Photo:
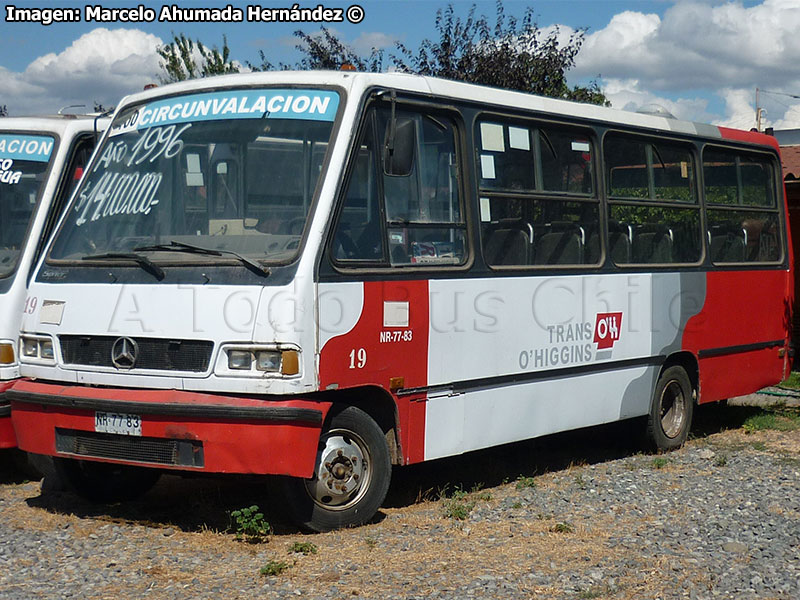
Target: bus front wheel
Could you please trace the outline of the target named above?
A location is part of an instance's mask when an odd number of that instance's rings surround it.
[[[314,475],[310,479],[284,478],[282,492],[285,498],[287,511],[294,522],[304,529],[316,532],[323,532],[346,527],[361,525],[373,518],[386,496],[391,476],[391,465],[388,447],[382,430],[372,418],[357,407],[349,406],[332,416],[320,439]]]
[[[647,424],[647,440],[650,446],[657,450],[664,451],[676,449],[683,445],[687,438],[690,429],[693,412],[693,405],[692,388],[688,376],[683,368],[679,366],[671,366],[664,370],[658,380],[654,392]]]

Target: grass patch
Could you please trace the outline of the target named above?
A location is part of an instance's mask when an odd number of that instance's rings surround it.
[[[779,386],[780,387],[791,389],[796,389],[800,390],[800,372],[793,371],[788,378],[780,383]]]
[[[271,560],[261,567],[259,572],[262,577],[273,576],[277,576],[289,569],[290,565],[284,561],[279,561]]]
[[[519,476],[516,481],[515,486],[517,490],[530,489],[536,488],[536,482],[534,477],[530,476]]]
[[[774,408],[761,411],[760,413],[749,416],[743,423],[742,428],[748,433],[765,430],[788,431],[792,431],[800,429],[800,411],[792,408]]]
[[[559,522],[550,527],[550,532],[557,533],[573,533],[574,529],[571,525],[565,522]]]
[[[469,493],[460,489],[456,489],[453,493],[450,498],[445,499],[443,506],[444,517],[456,520],[466,520],[469,516],[471,512],[475,507],[477,502],[471,498]]]
[[[315,544],[308,542],[294,542],[289,548],[289,553],[300,553],[304,555],[317,554],[318,550]]]
[[[661,469],[668,465],[670,461],[666,458],[662,457],[656,457],[652,459],[651,464],[652,468],[657,469]]]

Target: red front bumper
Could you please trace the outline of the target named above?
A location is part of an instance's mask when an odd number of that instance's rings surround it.
[[[17,444],[16,438],[10,414],[10,403],[5,393],[14,383],[14,381],[4,381],[0,383],[0,449],[15,448]]]
[[[225,473],[271,474],[310,477],[313,473],[321,427],[331,403],[303,400],[267,400],[171,390],[149,390],[87,387],[20,380],[5,394],[11,400],[11,413],[19,447],[31,453],[152,466],[169,469]],[[95,411],[135,414],[142,418],[141,436],[95,433]]]

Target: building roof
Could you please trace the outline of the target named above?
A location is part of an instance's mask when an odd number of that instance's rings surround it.
[[[786,129],[784,130],[775,130],[774,135],[781,147],[788,146],[800,146],[800,129]]]

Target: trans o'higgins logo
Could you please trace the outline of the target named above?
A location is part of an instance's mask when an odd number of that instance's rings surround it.
[[[612,313],[597,313],[593,340],[597,345],[597,350],[612,348],[614,344],[620,337],[623,312],[614,312]]]
[[[547,334],[545,343],[538,347],[522,349],[519,355],[519,367],[524,370],[575,366],[597,360],[610,359],[614,343],[620,339],[623,312],[612,312],[610,313],[596,313],[594,329],[590,320],[565,324],[546,325]]]

